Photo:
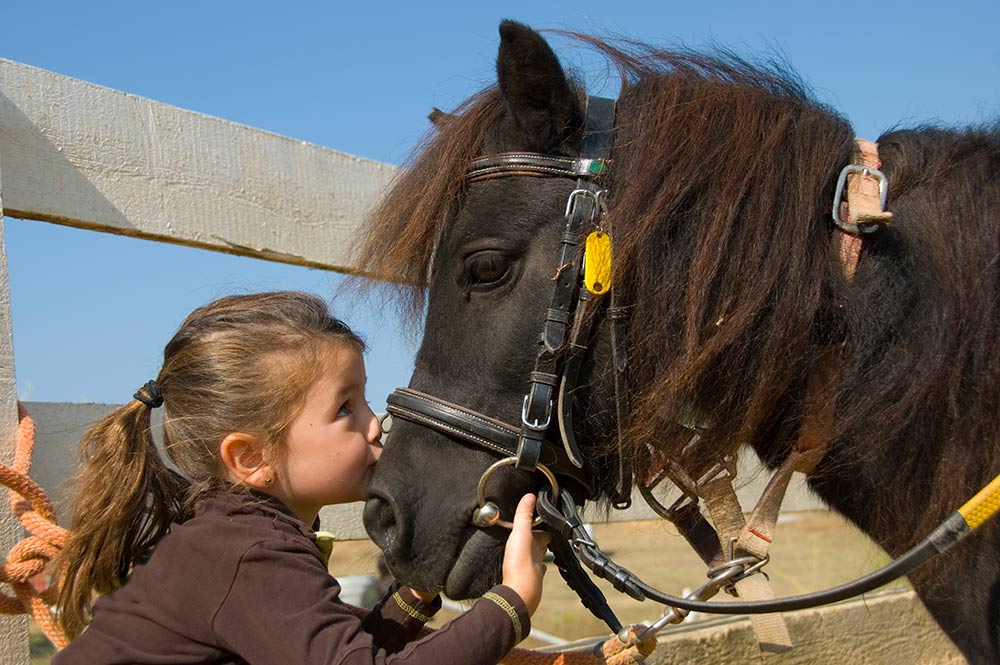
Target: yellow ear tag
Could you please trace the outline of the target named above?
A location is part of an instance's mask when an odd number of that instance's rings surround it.
[[[586,239],[585,250],[584,284],[589,292],[599,295],[606,293],[611,288],[611,240],[608,234],[600,231],[596,231],[589,234]]]

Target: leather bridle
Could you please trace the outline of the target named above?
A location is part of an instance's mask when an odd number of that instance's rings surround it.
[[[596,497],[594,472],[587,467],[576,441],[572,419],[572,395],[580,366],[587,353],[588,328],[593,317],[584,316],[581,310],[590,293],[579,285],[584,258],[579,250],[584,231],[599,224],[605,190],[597,182],[606,171],[614,122],[614,100],[594,97],[588,98],[580,158],[562,157],[526,152],[510,152],[473,159],[465,175],[468,183],[501,177],[520,176],[575,178],[575,186],[568,195],[554,286],[541,330],[540,344],[523,402],[519,425],[512,425],[499,419],[411,388],[398,388],[387,398],[387,410],[391,415],[427,427],[505,458],[513,458],[515,468],[527,471],[541,470],[555,477],[580,498]],[[481,501],[475,522],[479,526],[511,526],[499,517],[499,510]],[[631,477],[618,488],[618,495],[630,496]],[[482,481],[499,466],[495,465],[485,473]],[[557,496],[559,488],[558,482],[552,488]]]

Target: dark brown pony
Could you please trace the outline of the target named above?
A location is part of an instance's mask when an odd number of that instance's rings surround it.
[[[694,412],[711,425],[697,454],[707,461],[748,444],[771,466],[785,459],[800,430],[806,382],[825,352],[839,350],[840,378],[821,398],[837,406],[825,457],[808,480],[815,492],[895,556],[919,540],[1000,471],[1000,134],[996,127],[959,129],[928,127],[893,131],[879,138],[879,154],[890,183],[891,224],[866,238],[856,275],[849,280],[836,256],[831,210],[838,173],[850,161],[854,135],[847,121],[811,99],[800,82],[778,67],[756,66],[736,56],[657,51],[638,45],[577,36],[604,53],[623,73],[610,170],[600,183],[609,193],[606,222],[612,229],[616,297],[627,308],[628,454],[642,475],[657,456],[677,456],[690,433],[677,423]],[[365,270],[407,283],[416,313],[427,304],[424,336],[410,386],[516,424],[547,304],[571,178],[508,177],[467,184],[463,176],[472,158],[514,150],[573,156],[579,151],[582,95],[541,36],[522,25],[502,23],[497,85],[468,100],[453,114],[437,116],[435,130],[376,212],[363,252]],[[504,531],[472,527],[476,482],[495,456],[411,423],[396,421],[373,482],[364,522],[397,576],[418,587],[442,589],[454,598],[479,594],[497,580]],[[995,522],[910,579],[935,619],[973,663],[1000,663],[1000,527]],[[576,429],[600,488],[610,493],[618,460],[607,333],[600,325],[576,392]],[[511,471],[496,492],[504,510],[537,479]]]

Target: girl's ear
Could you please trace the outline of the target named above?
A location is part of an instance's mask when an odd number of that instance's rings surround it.
[[[220,445],[220,458],[228,473],[231,480],[258,490],[265,490],[271,486],[274,481],[275,472],[270,464],[266,462],[262,453],[259,439],[251,434],[236,432],[226,436]]]

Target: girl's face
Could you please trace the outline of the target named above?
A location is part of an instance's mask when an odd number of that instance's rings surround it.
[[[312,524],[322,506],[364,500],[375,463],[381,454],[380,423],[365,399],[366,372],[361,352],[347,346],[331,346],[331,351],[324,355],[324,364],[318,377],[306,393],[301,411],[290,424],[276,461],[272,466],[275,472],[275,484],[267,490],[283,502],[308,525]]]

